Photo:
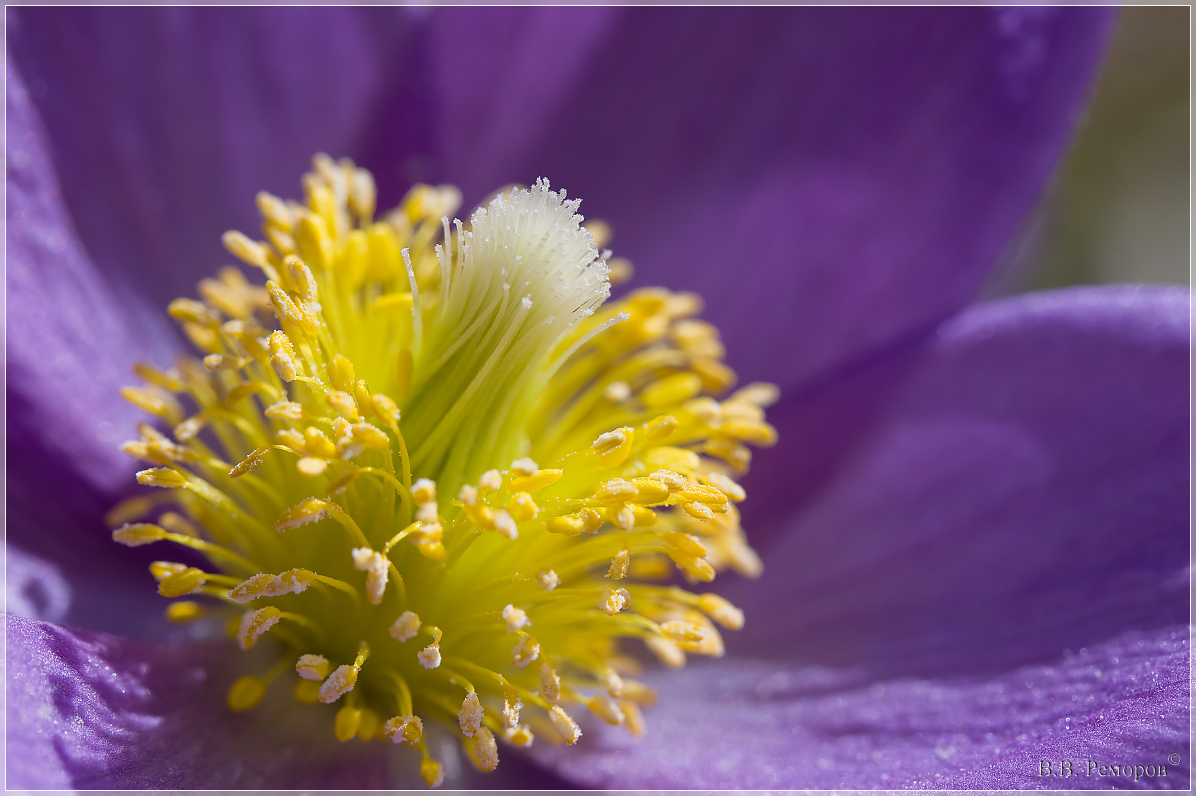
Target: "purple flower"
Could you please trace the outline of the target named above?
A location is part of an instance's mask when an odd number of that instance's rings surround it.
[[[245,662],[223,644],[182,639],[145,583],[146,556],[113,546],[101,521],[135,468],[117,448],[139,417],[118,398],[134,360],[165,361],[182,346],[161,309],[221,262],[220,232],[253,227],[252,197],[259,188],[289,196],[313,151],[347,154],[374,171],[387,207],[416,179],[457,183],[470,206],[498,185],[547,175],[615,227],[615,249],[636,261],[638,282],[699,291],[741,377],[778,382],[784,397],[771,413],[783,443],[755,459],[744,523],[766,566],[760,581],[719,580],[749,617],[721,660],[646,676],[661,695],[642,740],[594,728],[577,747],[511,755],[483,785],[627,787],[1188,787],[1188,291],[1177,288],[1081,288],[969,306],[1038,195],[1075,123],[1110,20],[1100,9],[169,9],[23,9],[9,10],[8,115],[8,785],[22,788],[381,787],[398,777],[379,744],[336,743],[320,720],[279,698],[243,715],[227,712],[223,695]]]

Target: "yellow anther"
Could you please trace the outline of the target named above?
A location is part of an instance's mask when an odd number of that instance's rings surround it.
[[[304,416],[304,410],[302,404],[291,401],[281,401],[268,406],[265,410],[264,414],[268,418],[293,422],[297,422],[302,420]]]
[[[270,447],[263,447],[254,450],[229,471],[229,476],[233,478],[237,478],[243,475],[259,465],[270,451]]]
[[[443,782],[444,775],[442,766],[436,761],[431,758],[425,757],[420,764],[420,774],[430,788],[435,788],[440,786]]]
[[[243,367],[249,360],[239,357],[234,357],[217,353],[207,355],[203,359],[204,367],[209,371],[213,372],[226,371],[234,371]]]
[[[419,504],[416,514],[416,520],[422,523],[429,524],[437,523],[439,518],[438,507],[436,501],[430,501]]]
[[[199,618],[203,613],[203,608],[197,603],[193,601],[185,600],[172,603],[167,608],[166,615],[169,621],[177,623],[184,623],[192,621]]]
[[[602,393],[604,398],[612,403],[620,403],[628,399],[631,395],[631,387],[624,381],[614,381],[604,388]]]
[[[718,401],[708,397],[701,397],[686,402],[682,408],[701,422],[712,426],[722,421],[722,408]]]
[[[317,498],[311,497],[302,501],[290,509],[283,512],[275,523],[277,531],[287,531],[307,524],[316,522],[329,516],[330,504]]]
[[[182,322],[192,323],[204,326],[218,326],[219,320],[206,304],[192,299],[179,298],[172,301],[168,306],[168,313],[174,318]]]
[[[714,579],[714,569],[706,559],[698,556],[693,556],[674,548],[669,548],[668,555],[675,564],[699,580],[708,583]]]
[[[421,621],[417,614],[409,610],[402,613],[389,628],[389,633],[391,637],[400,642],[404,642],[414,637],[417,633],[421,625]]]
[[[261,191],[256,196],[256,201],[259,211],[265,219],[284,230],[289,231],[294,222],[294,215],[283,200],[265,191]]]
[[[751,461],[751,450],[744,445],[731,439],[721,438],[715,438],[707,442],[703,447],[704,452],[725,460],[741,473],[746,471]]]
[[[186,476],[176,470],[167,468],[152,468],[137,472],[136,477],[139,484],[164,488],[176,488],[184,486],[187,482]]]
[[[344,418],[350,421],[357,421],[360,416],[356,405],[352,397],[349,393],[338,390],[334,390],[327,392],[326,401],[331,408]]]
[[[313,426],[308,426],[304,431],[304,448],[309,455],[325,458],[333,458],[337,456],[338,452],[336,447],[321,430]]]
[[[423,739],[423,727],[421,719],[417,716],[409,714],[405,716],[396,716],[385,723],[382,733],[395,744],[404,743],[415,746]]]
[[[561,684],[559,676],[553,668],[549,665],[547,661],[541,661],[539,672],[539,677],[541,685],[541,696],[547,701],[551,703],[555,703],[559,701],[561,697]]]
[[[631,506],[624,504],[624,505],[606,510],[607,518],[620,528],[627,531],[632,530],[635,526],[635,514]]]
[[[609,725],[618,726],[624,724],[625,716],[618,702],[603,694],[598,694],[584,700],[584,704],[596,716]]]
[[[506,730],[505,735],[506,739],[513,745],[526,748],[531,746],[535,736],[527,725],[520,725],[516,727]]]
[[[302,457],[296,462],[296,466],[299,472],[305,476],[314,478],[324,473],[327,468],[328,463],[325,459],[312,457]]]
[[[701,379],[702,387],[711,393],[720,393],[734,384],[737,378],[735,372],[728,366],[718,359],[711,356],[698,356],[691,360],[690,366]],[[721,350],[721,344],[717,347]]]
[[[470,522],[476,527],[481,530],[494,530],[494,511],[482,503],[476,502],[475,496],[475,502],[469,503],[464,503],[463,509]]]
[[[598,455],[600,463],[605,467],[615,467],[622,464],[628,458],[634,438],[634,430],[629,427],[623,427],[600,435],[592,444],[592,450]]]
[[[411,495],[413,500],[419,505],[431,502],[436,500],[436,487],[435,482],[430,479],[424,478],[419,478],[411,485]]]
[[[250,676],[243,676],[236,680],[231,687],[227,696],[227,704],[230,709],[236,712],[243,712],[251,709],[260,703],[265,693],[266,681],[260,677]]]
[[[185,387],[177,371],[173,369],[164,371],[145,363],[136,363],[133,368],[134,373],[146,381],[162,389],[173,392],[181,392]]]
[[[179,597],[193,592],[205,582],[206,574],[201,570],[189,567],[180,572],[176,572],[169,574],[160,581],[158,589],[159,594],[165,597]]]
[[[493,735],[488,728],[483,727],[478,730],[477,736],[468,747],[472,761],[478,769],[483,772],[493,771],[497,767],[499,760],[497,745]]]
[[[698,454],[681,448],[669,446],[659,446],[645,452],[642,458],[646,467],[650,470],[662,469],[675,471],[685,475],[695,471],[700,467],[701,460]]]
[[[311,214],[304,214],[299,220],[295,228],[295,237],[300,251],[306,260],[317,270],[324,271],[330,267],[332,262],[332,244],[322,218]]]
[[[525,457],[512,462],[510,466],[510,471],[513,477],[518,476],[527,477],[536,475],[540,470],[536,462],[530,458]]]
[[[501,613],[502,617],[505,621],[508,633],[513,633],[517,632],[523,628],[532,625],[525,611],[511,604],[507,604],[503,609]]]
[[[582,734],[580,728],[573,720],[560,706],[554,705],[548,709],[548,714],[554,729],[566,744],[571,745],[576,744]]]
[[[608,577],[615,580],[622,579],[626,576],[630,560],[630,549],[624,548],[614,557],[608,570]]]
[[[160,525],[168,531],[195,538],[199,538],[200,535],[199,530],[194,524],[175,512],[168,511],[159,516],[158,521]]]
[[[319,681],[305,680],[301,679],[296,684],[293,691],[293,695],[295,699],[303,704],[312,705],[318,703],[318,695],[321,684]]]
[[[736,502],[741,502],[746,499],[746,493],[742,486],[724,474],[716,471],[712,471],[704,476],[704,480],[732,500]]]
[[[353,689],[357,681],[358,669],[355,665],[344,664],[333,670],[320,687],[318,697],[320,702],[327,704],[333,703]]]
[[[390,444],[389,439],[385,432],[368,423],[358,422],[352,428],[352,440],[364,448],[381,451],[388,451]]]
[[[367,385],[363,379],[358,379],[353,382],[352,389],[352,394],[361,414],[366,417],[375,416],[381,417],[379,412],[375,406]]]
[[[707,593],[698,596],[698,607],[718,623],[730,629],[737,630],[742,629],[745,619],[743,611],[719,595],[711,593]]]
[[[687,501],[681,503],[683,510],[692,517],[699,520],[710,520],[714,518],[715,513],[710,507],[703,503]]]
[[[671,668],[679,668],[684,666],[686,662],[686,654],[680,647],[668,639],[661,637],[648,637],[643,642],[662,664]]]
[[[780,397],[779,389],[775,384],[755,382],[748,384],[731,395],[729,400],[740,400],[764,408],[774,404]]]
[[[203,428],[208,420],[201,415],[196,415],[184,420],[175,427],[174,431],[174,435],[179,442],[186,442],[192,440]]]
[[[369,548],[363,548],[352,549],[352,556],[355,568],[367,573],[366,591],[369,602],[375,605],[380,604],[384,595],[389,576],[389,561],[385,556]]]
[[[282,380],[289,383],[294,381],[300,373],[300,367],[293,347],[288,337],[282,331],[275,331],[269,337],[269,347],[271,354],[271,362],[275,371]]]
[[[334,722],[334,735],[340,742],[347,742],[357,735],[361,722],[362,712],[360,708],[350,705],[345,705],[337,712]]]
[[[639,706],[629,700],[622,700],[618,703],[624,716],[625,724],[629,732],[638,737],[644,735],[646,731],[646,726],[641,712]]]
[[[630,595],[627,589],[604,586],[598,605],[608,616],[613,616],[626,608],[630,603]]]
[[[512,662],[519,667],[524,667],[533,661],[539,656],[540,648],[538,641],[530,635],[520,631],[518,640],[512,652]]]
[[[126,387],[121,390],[121,395],[128,401],[142,410],[161,418],[173,425],[182,421],[183,411],[181,406],[171,394],[155,386],[145,387]]]
[[[245,612],[242,616],[237,636],[239,645],[242,650],[246,650],[252,647],[259,637],[275,625],[281,619],[281,611],[272,605],[263,608]]]
[[[645,435],[649,441],[656,442],[662,441],[671,435],[679,426],[677,419],[670,415],[662,415],[654,418],[646,424],[645,431]]]
[[[637,494],[633,499],[633,503],[648,505],[663,503],[668,499],[671,491],[667,484],[654,477],[647,478],[646,477],[631,479],[637,490]]]
[[[507,510],[511,516],[520,521],[528,521],[533,519],[537,516],[539,509],[529,493],[525,491],[518,492],[509,499],[506,505]]]
[[[160,582],[169,575],[185,571],[188,567],[184,564],[176,562],[162,561],[155,561],[150,564],[149,571],[156,581]]]
[[[613,698],[617,699],[622,697],[624,692],[624,681],[613,669],[609,669],[604,672],[600,678],[608,694]]]
[[[693,535],[671,529],[664,534],[664,539],[675,549],[687,555],[698,557],[704,557],[707,553],[706,547]]]
[[[329,379],[334,389],[348,393],[354,387],[355,373],[352,362],[346,357],[339,353],[334,355],[328,367]]]
[[[677,495],[680,499],[704,504],[717,511],[721,509],[725,510],[728,500],[727,496],[715,488],[694,483],[688,483],[685,487],[678,491]]]
[[[574,514],[551,518],[547,521],[546,526],[548,532],[575,536],[588,531],[592,523],[587,521],[589,516],[584,512],[579,512]],[[597,524],[601,524],[600,518]]]
[[[777,432],[772,426],[764,422],[752,421],[733,420],[722,424],[720,432],[730,437],[757,445],[767,447],[775,444],[777,440]]]
[[[702,380],[696,373],[685,372],[669,376],[652,383],[643,389],[640,393],[639,398],[646,408],[651,409],[678,404],[688,400],[699,394],[702,388]]]
[[[542,469],[531,475],[512,478],[510,482],[511,491],[521,491],[531,493],[548,486],[559,480],[563,475],[563,469]]]
[[[666,469],[655,470],[651,475],[651,478],[660,483],[664,484],[670,492],[675,492],[684,488],[689,482],[682,474]]]
[[[537,583],[546,591],[553,591],[561,582],[560,578],[554,570],[546,568],[537,571],[536,576]]]
[[[159,526],[147,523],[132,523],[123,525],[112,532],[112,539],[116,542],[131,547],[135,547],[155,542],[167,538],[167,531]]]
[[[298,675],[306,680],[323,681],[329,674],[331,665],[327,658],[318,654],[303,654],[296,663],[295,668]]]
[[[625,502],[634,498],[638,495],[638,489],[634,482],[618,478],[601,483],[595,491],[591,501],[600,504],[613,504]]]
[[[467,694],[458,713],[459,726],[464,736],[472,738],[480,728],[484,712],[476,691],[470,690]]]
[[[247,264],[263,269],[269,265],[269,257],[267,247],[259,242],[254,241],[238,231],[227,231],[222,237],[222,241],[226,249],[233,255]]]
[[[494,529],[506,538],[510,540],[516,539],[519,534],[516,522],[511,515],[506,509],[500,509],[494,513],[493,518]]]
[[[360,217],[367,220],[372,217],[375,208],[376,190],[373,176],[369,171],[362,169],[354,169],[348,181],[348,203],[350,208]]]
[[[724,652],[724,647],[721,637],[713,626],[706,625],[680,620],[670,620],[661,624],[660,628],[665,637],[684,651],[717,657],[721,657]]]
[[[318,286],[314,276],[309,268],[298,258],[294,256],[288,256],[285,261],[286,270],[294,290],[304,302],[313,302],[318,300]]]

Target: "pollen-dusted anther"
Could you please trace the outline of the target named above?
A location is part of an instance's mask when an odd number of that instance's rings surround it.
[[[598,605],[608,616],[612,616],[624,610],[630,603],[630,594],[626,589],[607,586],[603,588]]]
[[[555,483],[562,478],[564,471],[560,469],[542,469],[532,475],[513,477],[510,482],[511,491],[521,491],[533,493]]]
[[[561,684],[559,676],[546,660],[542,660],[539,669],[539,677],[541,684],[541,696],[547,701],[551,703],[555,703],[559,701],[561,697]]]
[[[536,576],[537,583],[546,591],[553,591],[561,582],[560,578],[554,570],[546,568],[537,571]]]
[[[427,478],[419,478],[411,485],[411,496],[417,505],[422,505],[436,500],[436,486],[435,482]]]
[[[645,435],[649,441],[656,442],[662,441],[668,437],[679,428],[679,422],[673,415],[662,415],[654,418],[645,425]]]
[[[328,676],[331,666],[327,658],[322,655],[309,653],[301,656],[296,663],[295,668],[298,675],[306,680],[321,681]]]
[[[470,690],[467,694],[458,713],[458,720],[461,731],[467,737],[473,737],[481,726],[484,712],[476,691]]]
[[[532,624],[524,610],[517,608],[512,604],[508,604],[502,610],[501,614],[506,624],[508,633],[514,633]]]
[[[282,513],[274,524],[278,531],[285,531],[300,527],[304,525],[317,522],[330,516],[330,504],[317,498],[309,497]]]
[[[644,639],[645,644],[661,663],[671,668],[679,668],[684,666],[686,662],[686,654],[679,646],[667,638],[652,636]]]
[[[442,658],[438,642],[434,643],[424,648],[418,653],[417,658],[418,662],[426,669],[434,669],[440,666]]]
[[[157,525],[146,523],[130,523],[121,526],[112,532],[112,540],[129,547],[136,547],[152,543],[167,538],[167,531]]]
[[[611,563],[607,574],[609,578],[617,580],[622,579],[627,575],[630,559],[630,551],[627,547],[618,552]]]
[[[338,667],[329,674],[320,688],[318,697],[320,702],[327,704],[337,701],[341,697],[352,690],[357,682],[358,670],[354,665],[345,664]]]
[[[478,730],[477,736],[469,746],[471,758],[475,765],[480,771],[487,772],[492,771],[497,767],[499,760],[497,745],[493,735],[488,728],[483,727]]]
[[[270,447],[262,447],[254,450],[230,470],[228,474],[232,478],[238,478],[259,465],[270,451]]]
[[[522,667],[526,666],[537,658],[540,652],[540,646],[538,641],[533,637],[521,631],[520,631],[518,640],[512,652],[512,661],[517,667]]]
[[[420,764],[420,774],[430,788],[437,788],[443,783],[444,775],[443,767],[436,761],[431,758],[425,757]]]
[[[510,514],[506,509],[500,509],[494,513],[493,521],[494,529],[507,539],[512,540],[516,539],[519,534],[517,524]]]
[[[197,568],[189,567],[180,571],[169,573],[159,582],[158,593],[165,597],[178,597],[193,593],[206,581],[207,573]]]
[[[392,624],[389,629],[390,636],[400,642],[404,642],[414,637],[418,632],[421,625],[421,621],[417,614],[409,610],[402,613]]]
[[[717,489],[735,502],[743,502],[746,498],[746,493],[742,486],[724,474],[716,471],[708,473],[705,477],[706,481],[713,487]]]
[[[278,376],[285,382],[294,382],[300,374],[299,360],[293,347],[287,335],[280,331],[275,331],[270,335],[268,344],[271,355],[271,363]]]
[[[539,471],[539,466],[532,458],[522,458],[512,462],[510,466],[511,473],[515,476],[530,477],[536,475]]]
[[[554,729],[565,743],[569,745],[575,744],[581,736],[581,730],[574,720],[558,705],[554,705],[548,709],[548,714]]]
[[[153,486],[163,488],[178,488],[187,484],[187,479],[185,475],[176,470],[168,468],[151,468],[137,472],[136,477],[139,484],[147,486]]]
[[[592,713],[606,723],[614,726],[618,726],[624,723],[625,716],[618,702],[604,694],[599,694],[586,699],[584,703]]]
[[[602,467],[615,467],[624,463],[629,455],[634,438],[634,430],[629,427],[623,427],[602,434],[592,443],[592,451],[597,454]]]
[[[520,713],[523,706],[522,701],[517,690],[512,687],[507,686],[504,691],[504,701],[502,711],[503,722],[504,726],[507,730],[514,730],[518,725]]]
[[[539,508],[529,493],[525,491],[521,491],[514,494],[508,501],[506,505],[506,509],[514,519],[521,521],[529,521],[536,518],[539,512]]]
[[[707,593],[698,596],[698,607],[718,623],[730,629],[737,630],[742,629],[745,619],[743,611],[719,595],[711,593]]]
[[[672,492],[676,492],[686,487],[687,481],[683,475],[674,471],[667,469],[660,469],[651,473],[651,478],[663,484]]]
[[[389,576],[389,560],[380,553],[369,548],[356,548],[351,551],[355,568],[367,572],[366,593],[370,603],[376,605],[382,601]]]
[[[423,739],[423,727],[422,720],[417,716],[409,714],[404,716],[396,716],[387,721],[383,729],[383,734],[395,744],[404,743],[415,746]]]
[[[526,748],[531,746],[534,740],[534,735],[531,730],[527,725],[520,725],[516,727],[507,729],[504,734],[508,742],[516,746]]]
[[[500,472],[495,469],[491,469],[484,472],[479,480],[478,487],[479,490],[493,491],[501,488],[502,484],[502,477]]]
[[[267,606],[263,608],[245,612],[242,617],[237,637],[240,648],[246,650],[252,647],[259,637],[280,621],[281,611],[273,606]]]

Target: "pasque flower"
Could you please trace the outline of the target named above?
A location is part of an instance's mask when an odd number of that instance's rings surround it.
[[[313,151],[349,154],[376,175],[379,208],[393,208],[412,182],[456,183],[470,208],[499,186],[547,175],[614,228],[613,248],[636,263],[636,283],[697,291],[741,378],[779,383],[783,399],[768,411],[783,444],[755,455],[743,523],[765,566],[761,579],[715,581],[748,618],[719,660],[641,675],[659,696],[638,739],[586,725],[579,744],[509,755],[485,784],[651,787],[1105,786],[1135,782],[1187,786],[1187,291],[1091,287],[969,306],[1025,217],[1077,119],[1109,19],[1101,10],[597,10],[23,9],[11,12],[8,102],[8,784],[21,787],[364,787],[415,781],[418,757],[387,760],[387,745],[333,739],[328,716],[274,687],[253,711],[230,713],[227,692],[265,644],[242,655],[225,642],[192,639],[164,618],[144,568],[159,556],[113,546],[102,521],[137,466],[117,449],[142,417],[118,397],[136,360],[168,364],[184,346],[160,310],[225,261],[218,238],[227,228],[256,229],[251,199],[260,189],[291,197]]]

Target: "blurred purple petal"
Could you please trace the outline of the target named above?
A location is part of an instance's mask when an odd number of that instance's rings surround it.
[[[504,28],[505,10],[447,9],[432,19],[434,51],[445,53],[436,76],[447,130],[438,139],[445,176],[475,201],[496,185],[545,175],[584,200],[583,211],[614,222],[616,251],[636,261],[640,283],[696,290],[709,301],[706,316],[723,330],[732,363],[745,378],[767,378],[789,388],[892,339],[932,325],[970,301],[1036,199],[1076,121],[1111,17],[1104,9],[994,9],[690,8],[556,11],[553,28],[532,46],[548,60],[562,41],[574,45],[568,58],[555,59],[574,82],[566,96],[547,78],[527,83],[527,56],[518,36],[490,35]],[[500,141],[490,139],[491,127],[453,124],[457,120],[502,121]],[[523,136],[511,132],[513,108],[524,112]],[[588,35],[601,12],[599,41]]]
[[[764,549],[764,579],[731,590],[748,611],[748,627],[730,641],[730,648],[821,662],[901,661],[960,670],[1021,663],[1134,628],[1181,622],[1187,618],[1189,297],[1186,288],[1109,287],[1027,295],[975,307],[942,327],[937,338],[859,449]]]
[[[1186,789],[1189,784],[1189,658],[1187,626],[1176,625],[1146,633],[1130,633],[1043,665],[1028,666],[986,677],[935,681],[916,677],[879,681],[857,671],[801,667],[795,664],[729,660],[698,664],[679,672],[656,672],[649,683],[660,691],[661,707],[647,710],[648,733],[638,740],[621,730],[594,726],[574,749],[537,749],[535,755],[586,788],[921,788],[1083,788],[1138,787]],[[1118,777],[1085,773],[1088,759],[1097,763],[1166,766],[1166,776]],[[1078,775],[1070,779],[1041,777],[1039,760],[1071,760]],[[1170,754],[1178,754],[1179,765],[1168,764]]]
[[[230,259],[220,245],[220,233],[235,226],[252,232],[258,225],[253,196],[261,189],[293,197],[315,151],[349,154],[372,133],[376,115],[411,78],[410,49],[412,14],[398,9],[277,8],[25,8],[8,10],[10,47],[44,119],[63,192],[82,241],[104,272],[147,297],[157,316],[170,299],[193,293],[195,281]],[[395,147],[387,155],[398,160],[416,108],[385,133]]]
[[[7,786],[21,788],[279,788],[298,787],[377,788],[386,785],[385,749],[379,745],[339,744],[329,732],[329,712],[304,710],[290,697],[287,677],[275,683],[265,702],[250,713],[235,714],[226,709],[225,696],[233,680],[247,671],[245,658],[228,644],[152,644],[93,633],[72,631],[39,622],[7,616]]]

